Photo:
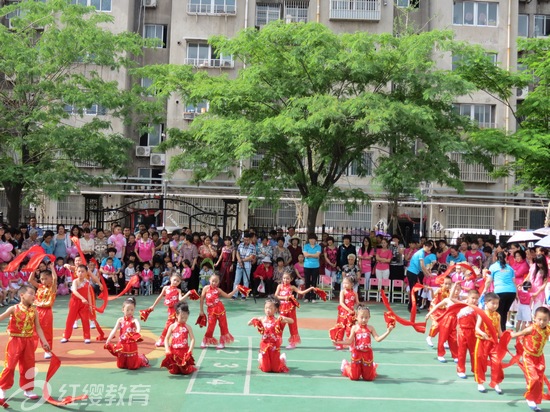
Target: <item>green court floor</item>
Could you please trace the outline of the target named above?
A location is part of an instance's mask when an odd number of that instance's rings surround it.
[[[83,344],[81,329],[75,330],[70,343],[59,344],[67,310],[67,298],[59,298],[55,307],[55,335],[54,350],[63,362],[61,368],[52,381],[52,393],[55,398],[87,392],[89,400],[69,405],[63,409],[86,411],[131,411],[135,410],[225,412],[300,410],[305,411],[341,411],[358,408],[380,411],[416,411],[474,412],[528,410],[522,395],[525,387],[523,376],[517,365],[505,370],[504,395],[498,395],[493,391],[483,394],[479,393],[471,376],[464,380],[458,378],[450,354],[446,365],[437,361],[435,350],[427,347],[424,336],[399,325],[384,342],[373,344],[379,377],[373,382],[354,382],[340,376],[341,359],[349,358],[349,351],[334,351],[327,332],[336,319],[336,302],[304,303],[297,313],[302,343],[296,350],[285,350],[290,370],[289,374],[264,374],[257,369],[257,355],[260,338],[258,332],[247,324],[249,318],[263,315],[263,301],[226,301],[230,330],[237,342],[223,350],[197,348],[205,331],[197,326],[193,327],[197,342],[194,354],[199,370],[191,376],[173,376],[159,367],[164,350],[154,348],[153,342],[163,328],[166,317],[165,308],[159,305],[142,327],[146,340],[140,348],[151,360],[151,368],[132,371],[116,369],[115,359],[102,348],[103,343]],[[8,393],[11,410],[24,411],[36,409],[42,411],[59,410],[51,405],[23,400],[22,394],[17,392],[17,383]],[[105,314],[99,318],[104,329],[110,329],[119,315],[122,299],[110,302]],[[373,303],[371,322],[379,333],[384,332],[383,306]],[[41,394],[41,384],[48,366],[39,348],[37,355],[37,393]],[[138,297],[138,309],[147,308],[153,301],[154,297]],[[190,302],[192,325],[198,314],[198,302]],[[397,312],[406,317],[404,305],[396,304]],[[287,329],[284,336],[285,344],[288,338]]]

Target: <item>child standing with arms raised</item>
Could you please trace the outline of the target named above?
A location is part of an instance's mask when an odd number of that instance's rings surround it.
[[[34,306],[35,305],[41,327],[51,350],[53,346],[53,314],[52,310],[57,294],[57,277],[54,265],[51,261],[49,265],[50,269],[40,272],[40,283],[36,282],[34,276],[30,277],[29,281],[36,289]],[[45,351],[44,355],[44,359],[49,359],[53,356],[50,351]],[[35,341],[38,342],[38,336],[35,336]]]
[[[312,292],[315,288],[312,286],[302,291],[291,284],[292,278],[292,274],[288,272],[284,272],[282,279],[282,283],[278,285],[275,293],[275,297],[280,300],[280,312],[282,316],[287,317],[293,320],[293,322],[289,324],[290,335],[289,340],[289,345],[285,348],[290,349],[294,349],[298,343],[302,343],[299,335],[296,314],[297,302],[292,293],[296,293],[302,295]],[[284,330],[284,323],[282,326],[282,330]]]
[[[190,312],[187,303],[183,302],[179,302],[175,307],[176,317],[177,320],[168,328],[165,341],[165,348],[166,358],[161,362],[161,367],[166,367],[171,374],[180,374],[187,375],[192,373],[197,370],[195,364],[192,354],[195,341],[191,327],[187,323]]]
[[[134,318],[134,314],[136,302],[134,298],[130,297],[124,301],[122,311],[124,316],[118,319],[107,340],[104,346],[108,349],[117,357],[117,367],[120,369],[126,369],[133,370],[149,366],[149,363],[145,355],[138,354],[137,342],[141,340],[140,329],[140,324],[138,320]],[[110,341],[114,338],[117,331],[119,331],[119,341],[117,345],[111,348]]]
[[[342,362],[341,369],[343,376],[349,377],[352,380],[358,380],[362,377],[365,381],[373,381],[376,377],[376,369],[377,365],[374,363],[373,354],[371,347],[371,338],[374,338],[378,343],[386,338],[394,327],[393,325],[389,325],[387,329],[382,335],[378,335],[373,326],[367,325],[370,318],[370,309],[365,306],[359,305],[356,312],[357,324],[352,327],[350,336],[347,340],[335,341],[335,345],[351,345],[351,363],[344,359]]]
[[[337,320],[336,326],[330,330],[331,339],[334,341],[340,341],[344,339],[344,335],[349,337],[353,326],[355,323],[355,308],[359,301],[357,292],[353,290],[354,282],[354,278],[350,277],[345,277],[342,282],[342,289],[340,293]],[[343,345],[341,344],[335,344],[335,350],[343,350]]]
[[[545,374],[545,360],[543,351],[546,343],[550,335],[550,327],[548,327],[550,320],[550,310],[545,307],[540,307],[535,310],[532,324],[519,332],[512,333],[512,337],[523,337],[523,362],[527,384],[527,390],[524,395],[528,405],[533,411],[541,411],[540,405],[542,401],[543,390]]]
[[[280,348],[282,341],[282,335],[285,324],[292,324],[294,321],[290,318],[282,316],[275,318],[279,308],[280,302],[275,296],[271,295],[266,298],[264,308],[265,317],[261,318],[253,318],[248,323],[249,326],[255,326],[262,336],[260,345],[259,362],[259,369],[264,372],[285,373],[289,371],[286,365],[286,356],[280,353]]]
[[[92,313],[91,302],[92,304],[92,295],[93,291],[89,284],[87,277],[88,272],[87,265],[79,264],[76,270],[76,274],[77,278],[73,280],[71,287],[72,294],[69,303],[69,309],[66,322],[66,326],[61,343],[67,343],[71,337],[73,329],[73,325],[78,318],[80,318],[82,322],[84,341],[85,345],[91,343],[90,336],[90,317]]]

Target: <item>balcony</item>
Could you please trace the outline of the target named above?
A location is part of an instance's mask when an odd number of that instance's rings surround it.
[[[189,58],[185,58],[185,65],[191,65],[198,68],[211,68],[230,69],[234,68],[234,61],[226,59],[211,59]]]
[[[374,21],[380,21],[381,17],[381,6],[379,0],[331,0],[330,5],[330,10],[329,19],[334,20],[351,20]]]
[[[191,14],[208,15],[236,15],[236,4],[227,4],[223,5],[217,4],[211,4],[210,2],[200,3],[192,3],[190,1],[187,5],[187,13]]]

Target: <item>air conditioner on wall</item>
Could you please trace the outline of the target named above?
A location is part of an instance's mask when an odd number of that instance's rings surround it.
[[[527,96],[529,92],[529,87],[527,86],[523,88],[517,88],[517,99],[525,99]]]
[[[150,161],[150,165],[153,166],[164,166],[166,163],[166,156],[165,154],[153,153],[155,154],[151,154]]]
[[[155,8],[157,5],[157,0],[143,0],[143,5],[146,7]]]
[[[151,148],[148,146],[137,146],[136,149],[135,153],[136,157],[149,157],[151,154]]]

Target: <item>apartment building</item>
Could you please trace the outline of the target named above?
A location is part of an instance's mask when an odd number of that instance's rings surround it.
[[[397,0],[151,0],[103,0],[110,7],[100,5],[98,10],[115,15],[116,30],[131,30],[161,41],[161,46],[146,49],[140,63],[144,65],[164,63],[186,65],[215,74],[236,75],[241,65],[230,56],[224,56],[206,42],[211,35],[234,36],[239,30],[250,27],[262,28],[266,23],[281,19],[288,22],[320,22],[335,32],[367,31],[376,33],[393,32],[396,21],[407,7],[412,10],[408,17],[424,30],[453,29],[458,39],[481,44],[496,63],[509,70],[517,70],[517,54],[516,41],[519,36],[547,36],[550,32],[550,2],[538,0],[523,1]],[[237,217],[228,225],[241,229],[252,226],[303,225],[306,220],[307,209],[300,204],[297,192],[289,190],[276,212],[271,205],[254,209],[248,208],[248,200],[240,194],[234,178],[228,172],[200,186],[190,183],[191,170],[183,170],[171,176],[166,175],[166,167],[173,153],[160,153],[154,148],[166,138],[165,130],[173,127],[186,128],[193,119],[208,110],[208,102],[194,106],[175,96],[167,102],[165,123],[151,125],[148,133],[140,133],[137,126],[125,129],[120,123],[114,125],[134,140],[132,168],[129,176],[101,189],[83,188],[82,193],[58,202],[47,202],[38,212],[48,216],[84,216],[84,208],[105,207],[112,209],[111,217],[123,216],[118,207],[128,204],[127,208],[137,213],[133,223],[145,217],[150,221],[156,208],[174,209],[153,217],[156,223],[171,227],[187,225],[190,215],[200,210],[216,216],[203,225],[219,226],[226,204],[238,205]],[[462,161],[460,153],[452,153],[453,158],[461,164],[461,178],[465,184],[465,192],[460,194],[453,189],[428,182],[422,185],[423,199],[405,198],[400,203],[399,216],[404,222],[425,221],[425,233],[432,236],[441,228],[469,227],[508,230],[542,226],[546,202],[529,192],[513,194],[514,178],[493,179],[481,166],[468,165]],[[352,216],[346,214],[342,204],[330,204],[326,211],[320,213],[319,222],[328,226],[367,227],[388,224],[389,203],[383,194],[372,189],[371,178],[357,178],[356,167],[352,164],[340,184],[360,188],[370,193],[374,200],[370,205],[361,205]],[[455,103],[457,110],[486,127],[494,127],[514,131],[517,123],[510,111],[496,100],[483,93],[463,97]],[[147,87],[151,80],[130,78],[126,72],[120,72],[117,79],[121,87],[129,87],[136,81]],[[182,198],[186,203],[160,204],[154,200],[142,200],[151,195]],[[451,70],[455,57],[449,55],[442,58],[440,65]],[[258,158],[253,158],[232,172],[238,177],[241,168],[256,166]],[[530,90],[517,90],[514,104],[520,104]],[[376,150],[365,152],[365,158],[370,162],[376,162]],[[508,160],[503,156],[495,156],[495,165]]]

